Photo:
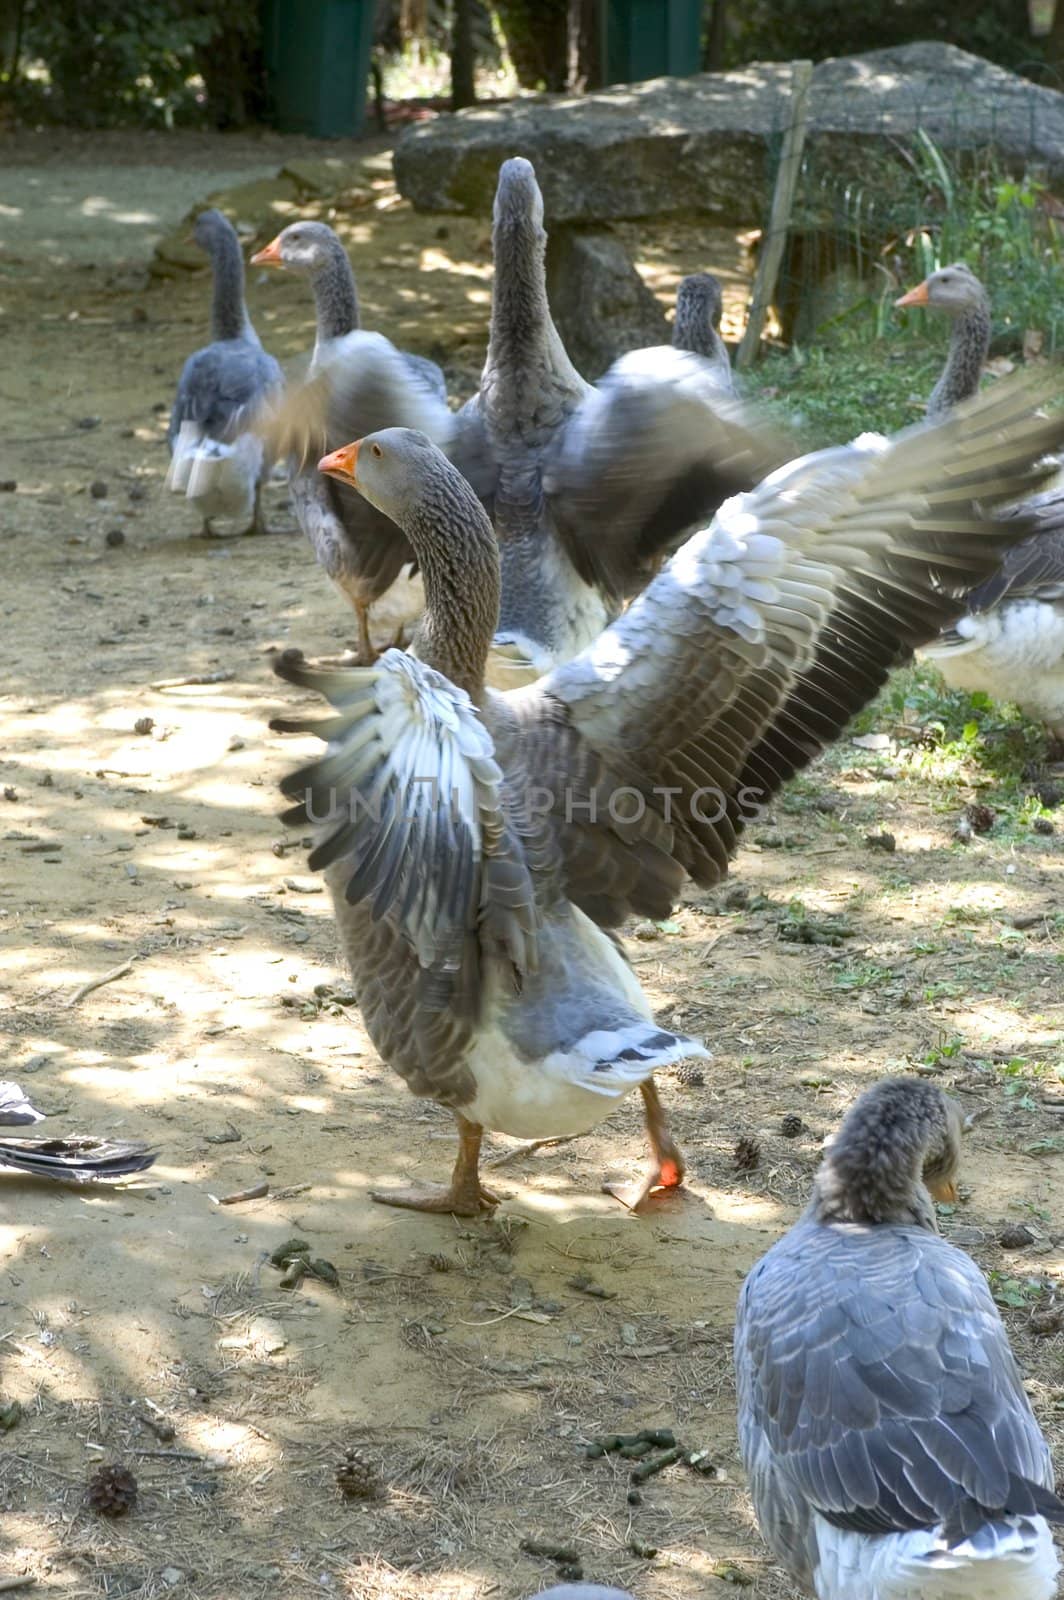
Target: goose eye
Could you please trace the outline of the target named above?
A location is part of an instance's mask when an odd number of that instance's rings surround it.
[[[382,449],[379,444],[373,443],[371,446],[371,453],[378,458],[382,457],[383,453]]]

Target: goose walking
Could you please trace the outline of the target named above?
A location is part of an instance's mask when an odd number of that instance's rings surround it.
[[[501,548],[473,488],[424,435],[392,428],[330,454],[321,463],[400,525],[424,572],[426,607],[409,655],[389,650],[371,669],[318,670],[290,656],[277,662],[281,677],[325,695],[335,713],[323,722],[287,717],[274,725],[283,731],[315,731],[330,744],[326,755],[286,780],[290,822],[318,830],[310,866],[325,869],[365,1025],[377,1049],[414,1091],[452,1109],[459,1126],[459,1156],[449,1186],[374,1194],[388,1203],[467,1215],[494,1201],[478,1180],[478,1152],[484,1127],[531,1139],[588,1131],[636,1085],[643,1096],[654,1162],[644,1181],[622,1195],[632,1206],[683,1179],[683,1159],[668,1134],[651,1074],[703,1046],[658,1025],[610,930],[632,915],[666,917],[687,873],[704,886],[723,878],[744,819],[835,736],[882,685],[899,645],[921,644],[960,608],[954,596],[995,566],[1024,523],[994,521],[985,509],[1040,482],[1036,461],[1064,434],[1064,423],[1032,410],[1044,388],[1029,380],[1003,386],[935,428],[797,460],[727,504],[588,650],[531,686],[500,694],[485,687],[485,666],[498,618]],[[732,454],[745,448],[736,424]]]
[[[1023,509],[1035,518],[1033,538],[1008,551],[998,572],[971,592],[965,614],[923,651],[952,689],[984,693],[993,700],[1013,702],[1031,719],[1043,722],[1052,742],[1064,751],[1064,489],[1054,486]],[[958,263],[939,270],[896,302],[898,306],[927,306],[953,319],[948,359],[928,403],[927,416],[933,420],[978,392],[989,347],[991,324],[989,298],[982,284],[966,266]]]
[[[195,219],[193,238],[210,258],[213,280],[210,344],[189,356],[182,371],[169,425],[171,461],[166,485],[174,492],[185,495],[202,517],[204,534],[210,535],[215,518],[231,518],[247,525],[245,531],[258,534],[269,531],[262,516],[261,493],[269,465],[262,437],[251,425],[261,406],[281,389],[283,381],[279,363],[263,349],[248,316],[244,295],[244,266],[238,237],[231,223],[217,210],[206,210]]]
[[[294,222],[251,258],[252,263],[303,273],[310,281],[316,307],[316,338],[308,373],[318,384],[307,392],[315,400],[298,419],[301,432],[290,489],[294,512],[320,566],[356,612],[360,660],[369,664],[376,655],[369,628],[371,610],[379,623],[386,594],[391,632],[413,623],[421,612],[423,594],[410,544],[390,520],[340,483],[322,478],[306,461],[361,434],[394,424],[416,427],[445,447],[455,437],[455,422],[447,406],[445,380],[437,364],[398,349],[380,334],[361,330],[357,286],[347,253],[334,231],[322,222]]]
[[[762,1534],[776,1557],[805,1592],[822,1600],[1053,1600],[1058,1564],[1048,1523],[1064,1521],[1064,1504],[1055,1496],[1052,1464],[985,1277],[969,1257],[938,1234],[933,1198],[953,1199],[963,1117],[957,1105],[925,1080],[891,1078],[858,1099],[826,1153],[802,1219],[756,1264],[741,1290],[735,1335],[740,1445]]]

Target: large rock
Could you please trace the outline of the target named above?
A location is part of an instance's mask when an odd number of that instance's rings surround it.
[[[399,191],[422,210],[490,213],[500,161],[521,153],[535,163],[549,222],[594,222],[701,213],[725,225],[754,225],[763,219],[789,101],[790,65],[767,62],[729,73],[650,81],[586,95],[525,98],[503,108],[475,108],[413,127],[404,134],[394,155]],[[816,157],[818,173],[874,182],[898,141],[922,128],[946,150],[995,148],[1008,163],[1041,162],[1051,179],[1064,177],[1064,94],[1041,87],[951,45],[924,43],[821,62],[814,71],[808,147]]]
[[[552,315],[570,357],[583,376],[594,381],[621,354],[636,348],[670,342],[670,330],[660,306],[635,269],[624,246],[610,228],[563,227],[550,229],[547,253],[547,286]]]

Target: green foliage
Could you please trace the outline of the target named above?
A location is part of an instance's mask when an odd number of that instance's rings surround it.
[[[201,87],[198,96],[189,79],[206,77],[208,90],[220,48],[227,59],[225,71],[227,96],[234,76],[233,51],[223,49],[227,41],[239,40],[234,75],[256,73],[260,14],[255,0],[99,0],[88,6],[79,0],[29,0],[24,17],[23,59],[40,63],[47,75],[19,85],[22,100],[31,99],[36,113],[77,126],[94,127],[126,122],[157,123],[203,118],[211,112]]]
[[[750,60],[807,58],[818,60],[930,39],[953,44],[1014,69],[1028,67],[1043,55],[1039,43],[1030,37],[1023,0],[952,0],[948,6],[929,7],[925,0],[893,0],[878,6],[854,4],[852,0],[748,0],[731,8],[727,53],[729,66]]]

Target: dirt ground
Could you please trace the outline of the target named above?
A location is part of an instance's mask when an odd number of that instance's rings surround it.
[[[185,506],[164,492],[166,408],[182,361],[206,331],[205,280],[148,281],[150,240],[225,175],[276,165],[289,146],[191,138],[73,146],[53,137],[15,145],[0,202],[21,212],[0,253],[0,480],[0,612],[6,669],[0,688],[0,1061],[49,1116],[46,1128],[144,1138],[160,1150],[145,1179],[100,1191],[0,1179],[0,1402],[21,1401],[23,1417],[0,1445],[0,1578],[26,1572],[55,1595],[246,1600],[322,1592],[368,1600],[518,1600],[552,1581],[559,1562],[521,1548],[530,1539],[573,1549],[587,1577],[628,1586],[643,1600],[700,1600],[741,1587],[757,1600],[793,1595],[759,1545],[737,1458],[729,1348],[739,1280],[802,1205],[823,1139],[859,1090],[883,1072],[918,1065],[985,1114],[972,1135],[963,1201],[942,1224],[991,1273],[1045,1430],[1064,1449],[1064,1340],[1054,1308],[1062,1277],[1064,853],[1060,837],[999,828],[963,849],[951,838],[970,776],[928,771],[922,748],[887,720],[883,752],[849,744],[792,790],[743,849],[729,886],[687,896],[673,920],[631,941],[637,968],[663,1018],[705,1037],[715,1053],[699,1086],[665,1073],[661,1091],[691,1166],[686,1189],[637,1221],[599,1191],[604,1179],[632,1174],[645,1157],[636,1099],[591,1137],[528,1155],[503,1137],[488,1140],[489,1181],[506,1195],[494,1220],[474,1224],[394,1212],[369,1203],[372,1182],[441,1177],[453,1156],[448,1116],[409,1097],[369,1046],[337,961],[327,899],[278,821],[278,777],[310,747],[267,731],[287,695],[270,670],[278,647],[330,654],[352,640],[352,623],[296,535],[204,542]],[[459,397],[471,391],[482,354],[491,286],[485,225],[415,216],[383,188],[373,208],[339,220],[358,272],[366,324],[442,361]],[[668,1467],[629,1504],[628,1462],[584,1455],[590,1438],[667,1426],[711,1468]],[[739,286],[742,255],[733,240],[676,234],[641,242],[646,276],[666,296],[682,270],[708,265]],[[284,358],[308,347],[311,309],[299,282],[252,275],[251,311],[266,345]],[[109,1523],[85,1508],[86,1479],[105,1460],[131,1467],[141,1491],[132,1515]],[[286,1292],[268,1254],[297,1234],[340,1275]],[[346,1448],[359,1448],[380,1473],[376,1499],[344,1503],[334,1473]],[[229,1207],[218,1200],[265,1180],[269,1196]],[[101,194],[109,216],[150,210],[152,222],[97,222]],[[1027,1242],[1006,1252],[1000,1231],[1021,1222]],[[750,1171],[735,1164],[740,1137],[757,1142]],[[59,196],[34,220],[41,175]],[[896,838],[893,853],[865,846],[880,827]],[[802,1118],[798,1137],[782,1136],[784,1113]]]

